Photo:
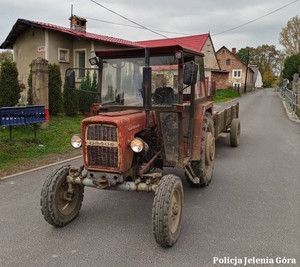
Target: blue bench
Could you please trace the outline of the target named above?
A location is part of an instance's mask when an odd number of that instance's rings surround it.
[[[10,132],[10,141],[12,141],[12,126],[18,125],[22,125],[33,124],[34,126],[34,139],[36,142],[36,124],[46,122],[46,115],[45,106],[43,105],[27,105],[29,106],[15,107],[0,107],[0,125],[4,127],[5,127],[9,126]]]

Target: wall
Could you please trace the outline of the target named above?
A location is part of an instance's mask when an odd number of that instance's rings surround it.
[[[207,38],[207,39],[201,51],[205,56],[204,59],[204,68],[207,69],[219,69],[219,67],[214,49],[213,45],[210,38]]]
[[[214,81],[216,85],[215,89],[217,90],[220,89],[224,89],[228,88],[228,79],[229,73],[227,72],[212,72],[212,81]]]
[[[44,30],[34,28],[25,32],[19,36],[13,46],[14,54],[14,60],[16,61],[17,67],[19,74],[19,80],[26,84],[27,84],[27,80],[29,75],[30,69],[29,65],[32,61],[38,57],[45,58],[45,52],[38,52],[38,47],[45,46],[45,37]]]

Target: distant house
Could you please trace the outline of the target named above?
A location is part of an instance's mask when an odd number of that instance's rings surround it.
[[[162,46],[174,45],[178,45],[194,50],[202,52],[204,55],[204,66],[205,70],[206,88],[210,86],[212,83],[217,82],[213,78],[215,74],[221,72],[217,59],[216,53],[213,44],[210,34],[201,34],[203,35],[198,35],[182,37],[174,38],[161,39],[142,41],[136,42],[136,43],[147,47]]]
[[[253,65],[248,66],[253,70],[254,74],[253,79],[254,87],[257,88],[262,88],[263,86],[262,76],[260,70],[259,72],[258,66],[254,65]]]
[[[70,18],[70,28],[67,28],[51,24],[22,19],[18,19],[4,42],[0,46],[1,49],[13,49],[14,57],[19,73],[19,80],[26,84],[29,73],[29,64],[38,57],[46,59],[50,63],[56,63],[60,65],[62,76],[68,67],[81,68],[91,67],[88,60],[92,51],[104,49],[116,49],[123,48],[138,47],[139,45],[133,42],[125,40],[86,32],[86,20],[74,15]],[[85,77],[85,70],[78,70],[76,77],[78,82]]]
[[[246,71],[247,67],[236,55],[236,50],[234,47],[231,52],[230,50],[229,50],[224,46],[218,50],[216,54],[221,70],[228,72],[228,77],[226,81],[224,80],[223,88],[237,87],[244,88],[246,76]],[[254,85],[253,78],[254,80],[254,72],[249,66],[247,76],[247,88],[252,89]]]

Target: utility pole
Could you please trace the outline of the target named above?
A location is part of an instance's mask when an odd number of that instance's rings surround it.
[[[246,67],[245,82],[244,89],[244,93],[246,93],[247,79],[248,70],[249,62],[249,49],[248,47],[247,56],[247,63]]]

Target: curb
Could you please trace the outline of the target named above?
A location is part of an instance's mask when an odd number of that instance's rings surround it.
[[[6,176],[5,176],[1,178],[0,176],[0,181],[11,178],[25,174],[39,170],[49,167],[53,166],[70,161],[77,159],[82,157],[82,155],[78,156],[72,158],[57,162],[46,165],[32,169],[25,171],[21,172]]]

